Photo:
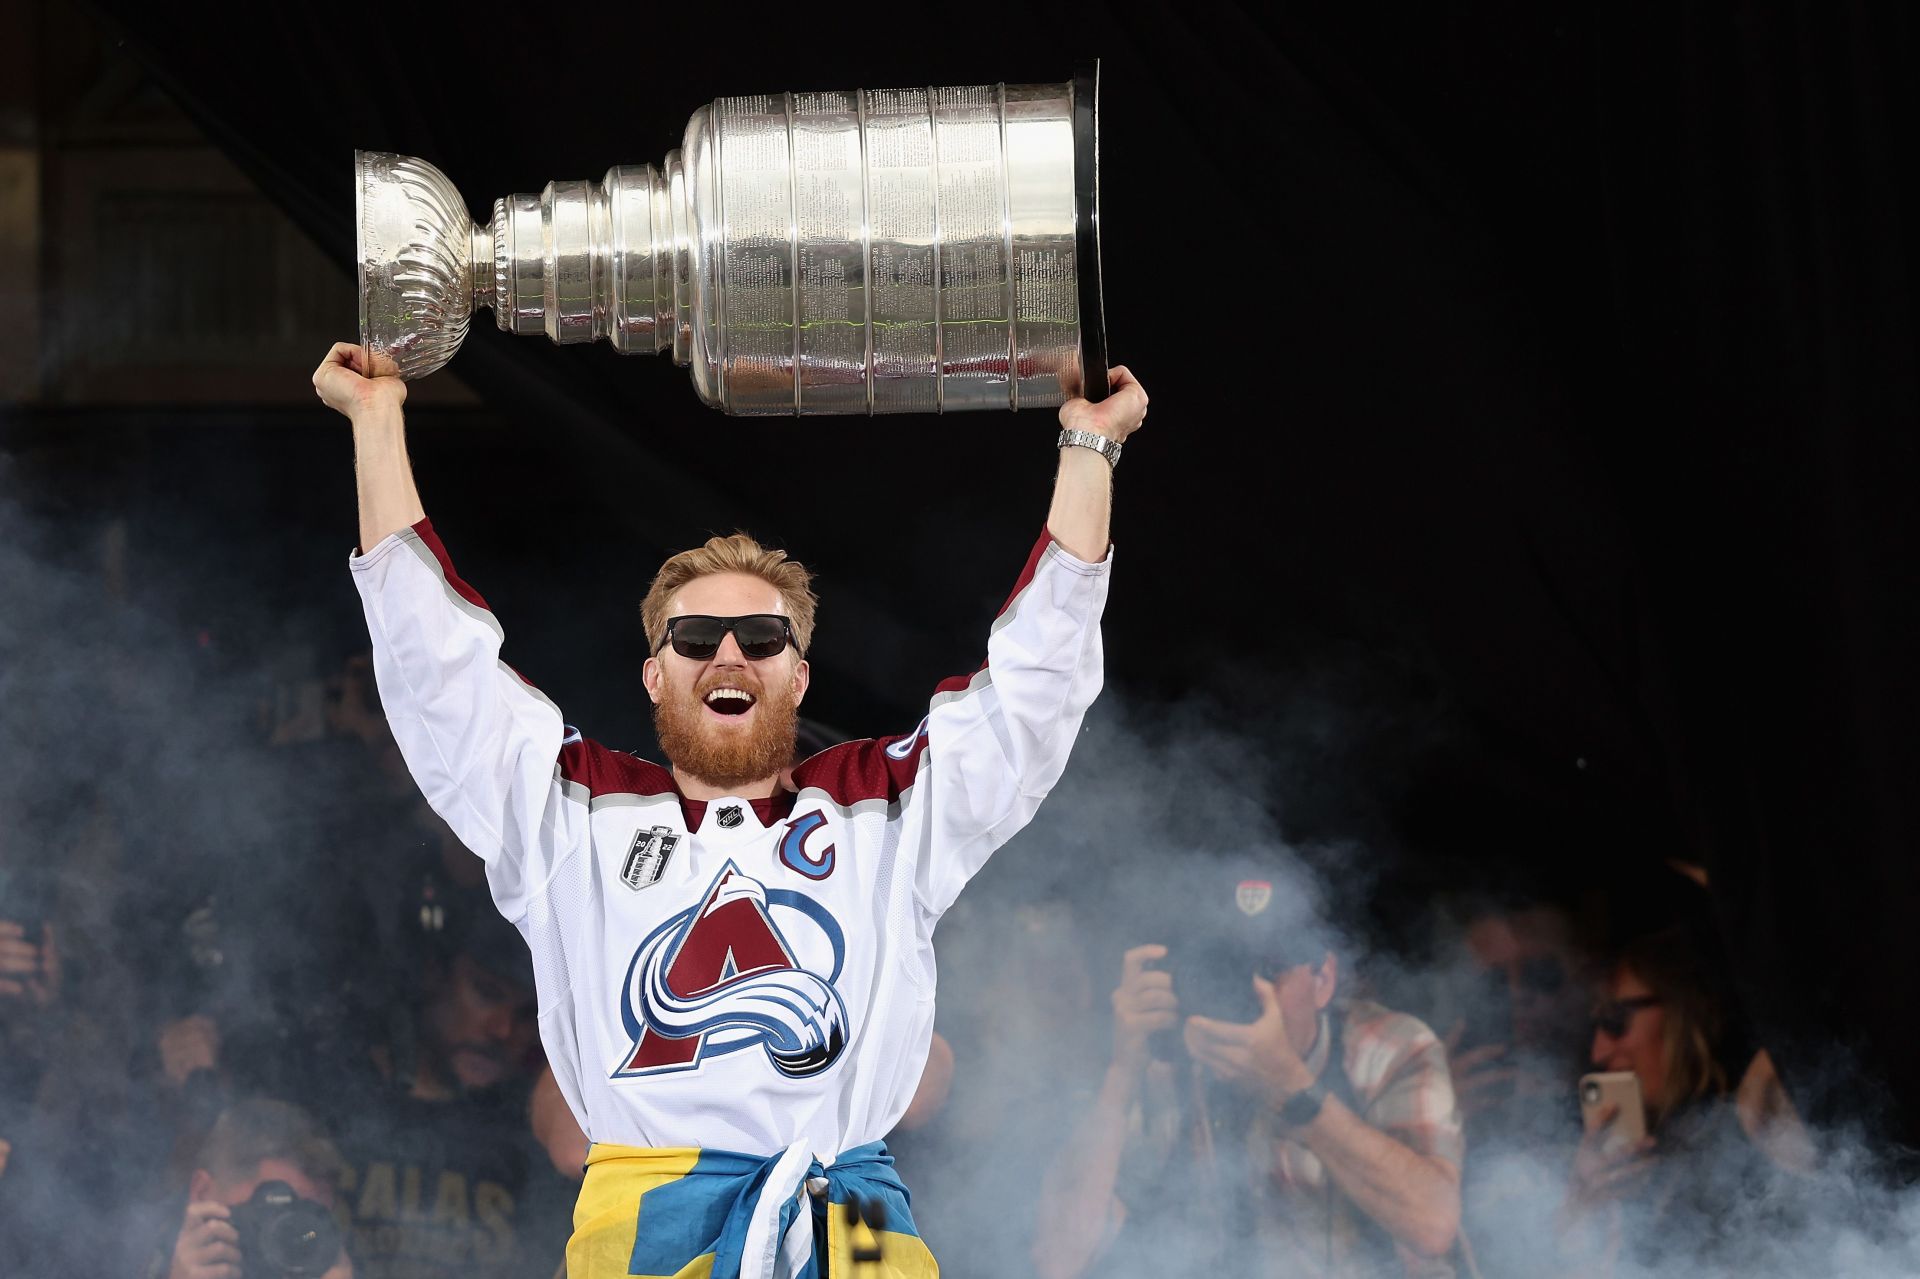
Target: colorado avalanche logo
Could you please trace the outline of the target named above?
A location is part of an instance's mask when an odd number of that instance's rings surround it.
[[[761,1045],[775,1069],[793,1078],[820,1074],[839,1058],[849,1037],[845,1007],[834,987],[845,959],[842,929],[822,905],[801,893],[767,889],[728,861],[697,905],[665,921],[642,941],[625,975],[621,1019],[633,1043],[613,1079],[697,1068],[706,1059]],[[831,968],[824,980],[802,963]]]

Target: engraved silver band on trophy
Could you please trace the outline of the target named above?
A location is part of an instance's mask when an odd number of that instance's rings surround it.
[[[1098,256],[1097,75],[1089,72],[1067,83],[812,92],[722,98],[692,114],[681,145],[659,165],[614,166],[601,181],[562,181],[495,201],[490,226],[475,226],[456,187],[428,162],[387,153],[355,152],[361,341],[411,379],[435,372],[455,354],[475,308],[491,306],[500,329],[566,343],[607,339],[620,352],[671,352],[706,403],[733,414],[851,414],[1055,407],[1074,394],[1105,397],[1107,374]]]

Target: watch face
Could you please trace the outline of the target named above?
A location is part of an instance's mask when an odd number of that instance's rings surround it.
[[[1287,1098],[1280,1107],[1279,1114],[1282,1121],[1291,1127],[1303,1127],[1312,1122],[1318,1116],[1325,1098],[1325,1092],[1322,1086],[1317,1082]]]

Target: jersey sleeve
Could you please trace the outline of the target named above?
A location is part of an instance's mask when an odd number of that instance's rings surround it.
[[[429,521],[424,520],[349,560],[368,623],[379,695],[400,751],[429,804],[486,865],[491,891],[501,912],[516,924],[525,916],[529,898],[545,886],[565,848],[555,769],[566,730],[557,707],[500,660],[503,630],[479,594],[458,577]]]
[[[1078,559],[1044,534],[989,633],[986,663],[974,674],[941,683],[917,736],[889,746],[889,753],[925,751],[926,760],[916,774],[914,803],[924,806],[930,835],[916,873],[916,889],[923,907],[938,917],[994,851],[1025,826],[1061,775],[1085,714],[1100,689],[1103,677],[1100,627],[1112,557],[1096,564]]]

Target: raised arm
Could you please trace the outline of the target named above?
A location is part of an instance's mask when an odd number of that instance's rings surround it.
[[[1095,450],[1083,447],[1061,448],[1060,465],[1048,522],[1049,532],[1064,548],[1083,561],[1104,561],[1109,543],[1113,467]],[[1098,405],[1077,398],[1062,406],[1059,416],[1064,429],[1089,431],[1116,442],[1123,442],[1140,426],[1148,409],[1148,398],[1140,382],[1123,366],[1114,366],[1109,373],[1112,394]]]
[[[910,787],[930,829],[914,875],[920,903],[936,919],[993,852],[1024,827],[1061,775],[1084,718],[1103,681],[1099,625],[1111,569],[1108,546],[1112,466],[1094,447],[1065,447],[1062,453],[1046,534],[1039,539],[1006,604],[989,628],[986,664],[971,674],[940,683],[919,731],[905,738],[885,740],[885,771],[899,791]],[[1062,424],[1119,442],[1137,429],[1146,409],[1146,394],[1125,368],[1113,369],[1114,394],[1098,406],[1076,398],[1059,411]]]
[[[562,802],[555,771],[566,733],[559,710],[499,658],[505,634],[482,597],[460,577],[422,510],[406,453],[401,409],[407,389],[396,375],[371,376],[361,347],[337,343],[313,376],[317,393],[352,422],[355,443],[361,551],[348,562],[365,609],[382,707],[401,753],[424,796],[468,848],[485,861],[495,902],[510,921],[519,922],[574,847],[580,813]]]
[[[407,383],[392,373],[376,374],[365,349],[355,344],[335,343],[312,377],[316,392],[326,404],[350,419],[354,437],[361,551],[370,550],[388,536],[417,524],[424,516],[406,450],[402,409],[407,393]]]

